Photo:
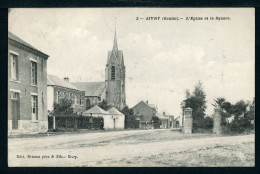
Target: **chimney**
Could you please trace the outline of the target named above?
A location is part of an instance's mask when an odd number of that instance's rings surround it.
[[[68,82],[69,84],[69,78],[68,77],[64,77],[64,81]]]
[[[165,116],[165,112],[163,112],[163,116]]]
[[[148,104],[148,100],[147,99],[146,104]]]

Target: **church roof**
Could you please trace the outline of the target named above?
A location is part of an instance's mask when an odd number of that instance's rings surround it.
[[[120,112],[116,109],[114,107],[110,108],[107,112],[108,112],[112,115],[124,115],[124,114]]]
[[[109,64],[110,60],[112,59],[110,58],[115,58],[116,62],[121,65],[122,63],[123,65],[123,52],[122,50],[118,50],[118,46],[117,41],[116,31],[115,30],[114,40],[113,47],[112,51],[109,51],[108,53],[107,64]]]
[[[47,85],[50,86],[58,86],[62,87],[76,90],[81,90],[79,89],[75,86],[70,83],[69,83],[62,79],[56,76],[48,74],[47,77]]]
[[[118,50],[117,52],[117,56],[115,56],[116,55],[111,53],[115,53],[113,51],[109,51],[108,54],[107,60],[107,64],[109,64],[110,61],[113,56],[114,56],[116,60],[118,64],[122,64],[123,62],[123,51],[122,50]]]
[[[75,85],[78,88],[84,91],[85,91],[85,96],[100,96],[105,89],[105,82],[72,82],[71,84]]]
[[[46,56],[46,57],[50,57],[48,55],[39,50],[23,40],[12,33],[10,32],[8,32],[8,38],[17,42],[18,43],[23,45],[40,53]]]
[[[94,114],[98,114],[109,115],[109,113],[96,105],[94,106],[88,110],[83,112],[83,115]]]

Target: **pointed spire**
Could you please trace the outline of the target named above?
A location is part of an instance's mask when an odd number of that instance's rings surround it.
[[[115,20],[115,33],[114,38],[113,51],[117,54],[118,49],[117,42],[116,29],[116,17]]]

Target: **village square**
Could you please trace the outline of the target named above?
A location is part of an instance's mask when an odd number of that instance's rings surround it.
[[[99,79],[85,80],[92,76],[88,74],[80,74],[79,78],[70,77],[68,68],[60,63],[59,68],[50,70],[55,74],[50,73],[49,62],[55,58],[26,40],[20,35],[14,34],[11,29],[8,33],[8,161],[9,166],[81,166],[86,167],[91,166],[169,166],[173,167],[182,166],[254,166],[255,162],[254,145],[255,113],[255,99],[246,100],[241,97],[235,101],[231,101],[220,92],[211,99],[207,99],[208,88],[204,89],[204,83],[198,75],[188,89],[180,87],[183,98],[176,103],[168,103],[179,110],[179,112],[172,112],[164,108],[162,103],[153,99],[161,98],[165,101],[172,101],[169,96],[158,93],[143,92],[149,97],[145,97],[131,94],[140,92],[128,87],[132,79],[146,78],[150,72],[145,73],[145,68],[136,76],[128,76],[128,72],[137,67],[138,63],[133,66],[126,63],[131,58],[131,54],[124,54],[126,49],[120,45],[119,28],[118,30],[116,22],[111,32],[102,33],[102,35],[114,35],[109,44],[111,49],[107,50],[98,50],[107,54],[102,61],[106,64],[96,65],[103,68],[104,75]],[[68,43],[66,49],[73,50],[75,45]],[[81,60],[74,56],[73,60],[81,64]],[[208,107],[212,108],[211,112],[205,112]],[[87,55],[89,50],[80,50]],[[61,76],[59,70],[67,73]],[[187,66],[188,62],[184,62],[183,66]],[[163,85],[163,81],[159,80],[159,84]],[[137,49],[135,54],[142,50]],[[131,107],[128,102],[129,98],[131,102]]]

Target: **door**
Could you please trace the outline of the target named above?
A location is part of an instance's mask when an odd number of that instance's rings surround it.
[[[32,95],[31,97],[31,101],[32,115],[32,120],[34,121],[38,120],[38,114],[37,116],[38,108],[37,104],[38,100],[37,102],[37,96]]]
[[[11,113],[12,125],[12,129],[18,129],[19,111],[20,108],[19,103],[19,93],[15,92],[11,92]]]

